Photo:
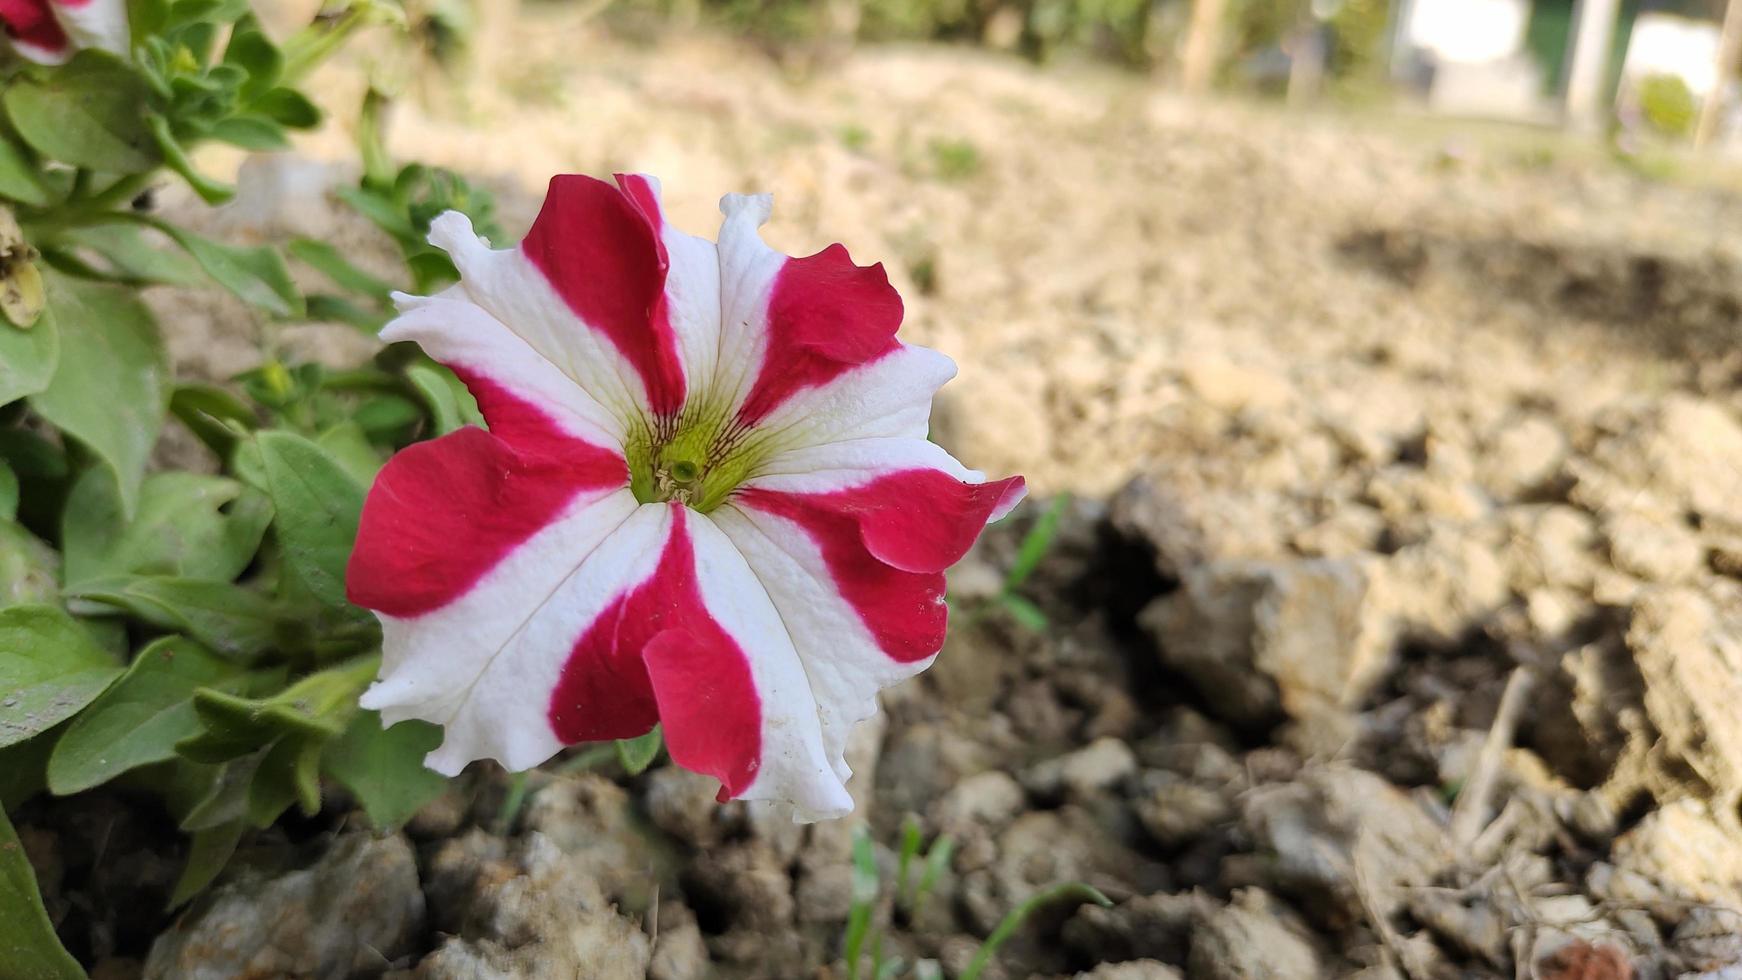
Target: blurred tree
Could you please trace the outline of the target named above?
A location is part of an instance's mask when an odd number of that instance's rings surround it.
[[[1226,0],[1193,0],[1191,17],[1188,26],[1182,52],[1182,84],[1187,91],[1198,92],[1206,90],[1214,79],[1220,59],[1223,27],[1226,11]]]
[[[1701,108],[1695,133],[1695,148],[1704,147],[1715,135],[1729,85],[1737,78],[1738,64],[1742,59],[1742,0],[1727,0],[1718,56],[1717,87]]]

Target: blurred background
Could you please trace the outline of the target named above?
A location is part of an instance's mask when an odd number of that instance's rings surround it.
[[[1725,978],[1742,964],[1742,549],[1742,182],[1737,63],[1742,2],[1709,0],[413,0],[410,38],[383,29],[320,70],[311,89],[338,121],[286,154],[241,159],[239,200],[211,218],[166,201],[228,241],[325,240],[380,277],[402,276],[398,247],[331,193],[356,181],[354,129],[380,120],[390,156],[453,169],[493,195],[498,245],[519,239],[554,172],[657,174],[676,224],[710,236],[722,192],[773,191],[772,245],[799,255],[842,240],[860,263],[883,262],[906,301],[905,337],[954,356],[962,373],[939,397],[933,437],[989,474],[1026,474],[1037,496],[950,574],[955,630],[936,668],[888,695],[852,755],[864,824],[797,828],[713,799],[709,781],[666,765],[636,777],[558,764],[519,783],[477,766],[393,838],[412,881],[403,888],[337,848],[300,882],[386,881],[429,917],[387,924],[366,943],[415,976],[865,976],[849,937],[862,912],[896,971],[963,977],[1005,913],[1073,879],[1100,887],[1115,907],[1045,906],[1005,946],[984,977]],[[152,294],[180,375],[223,380],[270,357],[354,365],[376,346],[349,326],[260,324],[227,297],[164,288]],[[253,950],[224,914],[199,912],[156,944],[148,976],[188,976],[217,949]],[[894,882],[921,839],[944,844],[920,899]],[[292,885],[246,883],[235,908],[296,904]],[[321,6],[314,0],[270,13],[296,25]],[[373,90],[377,116],[347,116]]]

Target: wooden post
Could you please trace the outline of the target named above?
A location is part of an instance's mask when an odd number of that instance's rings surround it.
[[[1695,148],[1704,148],[1716,134],[1730,83],[1736,77],[1739,57],[1742,57],[1742,0],[1728,0],[1717,57],[1717,62],[1713,89],[1702,103],[1695,133]]]
[[[1206,91],[1213,83],[1220,58],[1222,27],[1226,9],[1226,0],[1193,0],[1191,12],[1182,52],[1182,84],[1187,91],[1196,93]]]
[[[1599,129],[1606,114],[1609,66],[1612,40],[1620,4],[1618,0],[1579,0],[1575,5],[1571,56],[1568,63],[1564,108],[1567,121],[1574,126],[1589,129]]]

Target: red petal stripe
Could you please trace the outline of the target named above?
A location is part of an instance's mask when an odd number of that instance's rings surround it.
[[[64,51],[69,45],[68,37],[51,11],[47,0],[0,0],[0,23],[4,24],[7,35],[16,40],[45,50]]]
[[[907,664],[931,656],[941,648],[947,624],[944,569],[962,557],[999,506],[1022,486],[1021,477],[985,484],[966,484],[936,470],[914,469],[886,475],[861,486],[821,494],[803,494],[754,489],[739,491],[734,502],[799,524],[818,547],[838,591],[852,605],[881,648],[892,659]]]
[[[537,267],[573,312],[590,327],[603,333],[641,376],[654,414],[671,415],[682,409],[686,388],[674,334],[667,319],[664,291],[668,262],[657,226],[643,210],[639,197],[652,195],[643,180],[629,193],[584,175],[558,175],[551,180],[543,207],[520,250]]]
[[[549,707],[551,724],[558,737],[568,743],[631,737],[648,731],[656,720],[663,722],[665,742],[673,759],[685,768],[718,777],[723,801],[739,794],[753,781],[761,756],[761,705],[745,653],[711,616],[702,601],[684,507],[672,505],[673,527],[654,575],[611,605],[578,641],[565,666]]]
[[[865,267],[854,266],[845,248],[837,243],[812,256],[788,259],[777,276],[768,302],[766,351],[756,380],[738,415],[747,425],[757,422],[797,391],[825,384],[851,368],[889,354],[900,346],[895,337],[903,316],[902,300],[890,284],[881,264]]]
[[[458,371],[479,402],[492,431],[469,427],[401,451],[386,463],[367,496],[347,574],[349,598],[354,604],[399,617],[421,615],[445,605],[470,589],[513,550],[556,518],[581,491],[627,485],[627,466],[621,455],[566,435],[543,412],[493,382],[470,372]]]

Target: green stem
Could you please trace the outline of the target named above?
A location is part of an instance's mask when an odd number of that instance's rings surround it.
[[[120,177],[103,190],[84,203],[86,208],[105,211],[121,205],[129,204],[148,187],[156,171]]]

